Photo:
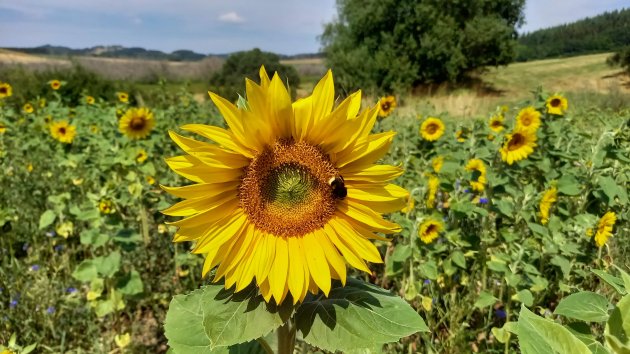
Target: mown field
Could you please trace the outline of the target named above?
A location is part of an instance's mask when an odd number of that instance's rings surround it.
[[[404,298],[422,317],[431,331],[415,334],[398,342],[367,348],[362,352],[435,353],[515,353],[536,344],[541,353],[558,345],[598,353],[614,353],[613,346],[630,348],[629,335],[630,234],[628,190],[630,186],[630,119],[629,78],[604,65],[606,54],[517,64],[484,72],[479,80],[456,87],[421,87],[416,94],[397,97],[398,105],[388,116],[379,118],[372,132],[398,132],[383,163],[402,167],[405,172],[393,182],[411,192],[405,208],[386,216],[403,227],[390,241],[375,241],[384,263],[369,264],[371,273],[349,270],[349,275],[376,284]],[[163,327],[171,298],[209,283],[201,277],[203,257],[191,254],[192,243],[172,243],[176,228],[167,224],[178,219],[160,212],[179,200],[166,193],[159,185],[179,186],[191,183],[168,168],[165,159],[182,153],[169,137],[169,131],[193,137],[178,127],[191,123],[226,126],[214,104],[200,94],[204,84],[164,89],[149,97],[89,91],[80,87],[67,87],[63,77],[37,83],[42,89],[42,96],[24,97],[20,87],[0,76],[0,83],[11,84],[11,95],[0,87],[0,346],[20,353],[163,353],[169,350]],[[323,73],[320,61],[293,62],[305,79],[298,95],[308,95]],[[146,128],[147,136],[132,137],[120,123],[135,116],[152,116],[155,124]],[[296,353],[324,352],[304,341],[299,332]],[[554,92],[568,100],[568,108],[550,107]],[[377,97],[365,97],[362,108],[377,104]],[[542,328],[554,338],[535,333],[526,328]],[[125,81],[117,81],[117,92],[126,94]],[[63,93],[81,92],[78,102]],[[250,352],[267,352],[258,346]]]

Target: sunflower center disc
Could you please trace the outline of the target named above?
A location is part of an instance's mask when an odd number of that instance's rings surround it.
[[[144,127],[145,123],[145,121],[143,117],[135,117],[130,121],[129,126],[134,130],[140,130]]]
[[[7,94],[8,92],[8,91],[6,87],[0,87],[0,94]]]
[[[522,146],[525,141],[525,138],[519,133],[517,133],[513,135],[508,143],[508,150],[512,151],[518,149]]]
[[[426,129],[429,134],[434,134],[438,130],[438,126],[435,124],[429,124]]]
[[[555,98],[551,100],[551,103],[550,101],[552,107],[556,107],[560,105],[561,102],[560,99]]]
[[[250,221],[260,230],[279,236],[301,236],[324,226],[336,211],[336,199],[327,181],[338,173],[327,156],[318,148],[302,142],[296,143],[291,140],[280,140],[257,155],[247,168],[239,189],[239,200]]]

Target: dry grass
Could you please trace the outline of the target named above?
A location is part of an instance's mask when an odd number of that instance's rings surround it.
[[[75,63],[98,74],[113,80],[126,80],[155,82],[161,77],[171,81],[207,81],[212,74],[221,68],[223,60],[219,58],[211,57],[195,62],[175,62],[151,60],[107,58],[88,57],[60,58],[31,55],[4,50],[0,50],[0,67],[21,66],[34,71],[60,70],[69,68]]]

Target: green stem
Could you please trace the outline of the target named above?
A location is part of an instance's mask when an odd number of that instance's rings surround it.
[[[296,327],[292,326],[291,319],[284,324],[277,330],[278,342],[278,354],[293,354],[294,350],[295,343]]]

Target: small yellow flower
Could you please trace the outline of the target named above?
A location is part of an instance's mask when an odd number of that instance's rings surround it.
[[[597,246],[601,248],[607,241],[612,235],[612,230],[617,218],[615,212],[606,212],[601,218],[598,224],[597,230],[595,234],[595,242]]]
[[[93,105],[95,102],[95,98],[92,96],[87,96],[85,100],[88,105]]]
[[[5,133],[7,129],[5,124],[0,122],[0,134],[4,134]]]
[[[585,234],[586,232],[586,236],[590,238],[591,237],[593,236],[594,232],[592,228],[587,228]]]
[[[385,117],[389,116],[397,106],[397,104],[396,100],[394,96],[390,95],[391,96],[382,97],[379,101],[379,116],[384,118]]]
[[[501,107],[499,108],[502,113],[507,113],[509,111],[509,107],[506,105],[501,105],[503,106],[499,106]]]
[[[99,132],[100,130],[98,126],[96,125],[90,125],[90,127],[89,128],[91,133],[95,134]]]
[[[493,134],[489,134],[488,133],[487,138],[489,141],[493,141],[495,140],[495,136]]]
[[[428,244],[435,240],[444,229],[444,225],[440,220],[430,219],[423,222],[418,230],[418,235],[421,240],[426,244]]]
[[[153,113],[148,109],[143,107],[141,108],[130,108],[119,121],[119,131],[132,139],[141,139],[148,136],[155,125],[155,121]]]
[[[47,104],[47,102],[45,98],[40,98],[39,101],[39,107],[41,108],[45,108]]]
[[[422,307],[427,311],[427,312],[432,310],[432,305],[433,301],[431,297],[423,296],[421,295],[422,302],[421,300]]]
[[[557,188],[553,187],[545,191],[542,197],[539,205],[541,224],[544,225],[548,223],[550,215],[550,210],[552,206],[557,200]]]
[[[25,113],[30,114],[34,112],[34,107],[29,103],[25,103],[27,104],[24,104],[23,108],[22,108]]]
[[[185,277],[189,275],[190,270],[188,269],[183,269],[179,267],[177,269],[177,273],[179,277]]]
[[[34,168],[32,163],[29,163],[27,166],[27,170],[29,173],[33,171]]]
[[[66,221],[57,226],[56,231],[56,233],[66,239],[73,233],[73,229],[74,225],[71,221]]]
[[[52,80],[49,82],[50,86],[53,90],[57,90],[61,87],[61,83],[60,81],[55,79],[56,80]]]
[[[146,176],[146,182],[150,185],[151,185],[155,184],[156,180],[155,181],[154,177],[150,176]]]
[[[437,193],[440,184],[439,180],[440,179],[435,176],[430,176],[429,179],[428,183],[427,198],[426,204],[429,209],[434,207]]]
[[[158,233],[163,234],[167,232],[168,230],[165,224],[159,224],[157,228]]]
[[[507,135],[505,141],[500,151],[503,161],[507,162],[510,165],[526,158],[534,152],[534,148],[537,146],[536,141],[537,138],[535,133],[525,129],[518,129]]]
[[[517,129],[521,129],[529,131],[534,133],[540,127],[541,123],[541,118],[540,120],[541,113],[536,110],[535,108],[530,106],[525,108],[521,110],[517,116],[516,121],[516,125]]]
[[[102,293],[100,293],[90,290],[86,295],[86,299],[89,301],[93,301],[99,298],[101,294]]]
[[[140,149],[137,154],[136,156],[136,160],[138,163],[142,163],[147,160],[148,156],[147,152],[143,149]]]
[[[406,214],[411,212],[415,206],[415,202],[414,198],[410,195],[408,199],[407,203],[403,209],[401,209],[401,212]]]
[[[68,144],[72,142],[76,134],[76,128],[74,125],[70,125],[65,119],[61,121],[53,122],[50,126],[50,132],[53,138],[63,143]]]
[[[117,346],[121,349],[123,349],[128,346],[131,342],[131,337],[129,333],[125,333],[120,335],[115,335],[114,340]]]
[[[465,168],[468,171],[472,172],[472,175],[470,183],[471,187],[474,191],[482,192],[485,188],[485,184],[487,184],[486,167],[481,159],[472,159],[468,161],[468,162]]]
[[[488,124],[489,124],[490,129],[495,132],[501,132],[505,127],[504,122],[505,118],[502,114],[498,114],[491,117]]]
[[[428,141],[435,141],[443,135],[445,130],[445,126],[443,122],[438,118],[433,117],[429,117],[421,124],[420,131],[422,138]]]
[[[461,143],[461,142],[465,142],[468,137],[469,133],[468,129],[464,128],[458,130],[455,135],[456,135],[456,140]]]
[[[554,115],[563,115],[568,108],[568,100],[563,96],[556,93],[548,98],[547,97],[546,103],[547,113]]]
[[[129,99],[129,97],[128,93],[124,92],[118,92],[117,94],[118,100],[122,103],[128,103]]]
[[[72,181],[73,185],[78,186],[82,184],[83,183],[83,179],[79,178],[75,178],[77,179],[72,179]]]
[[[44,119],[44,123],[47,125],[49,125],[52,121],[53,120],[52,115],[47,115]]]
[[[436,157],[432,159],[432,166],[435,173],[439,173],[441,170],[443,166],[444,161],[444,157],[442,156],[436,156]]]
[[[110,200],[104,199],[99,202],[99,209],[102,214],[111,214],[115,212],[115,208],[113,202]]]
[[[4,99],[4,98],[12,96],[12,87],[10,84],[2,82],[0,82],[0,99]]]
[[[5,348],[0,354],[16,354],[13,351],[8,348]]]

